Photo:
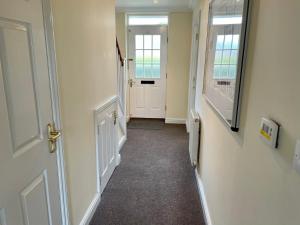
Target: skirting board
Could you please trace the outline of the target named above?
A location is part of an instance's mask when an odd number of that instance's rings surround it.
[[[210,215],[210,214],[207,202],[205,193],[203,184],[201,179],[197,171],[197,167],[195,170],[195,175],[197,182],[198,190],[202,206],[202,207],[204,211],[204,215],[206,223],[206,225],[213,225],[212,222]]]
[[[166,118],[165,121],[166,124],[186,124],[186,119],[184,118]]]
[[[101,197],[100,193],[97,193],[89,206],[86,211],[80,223],[78,224],[81,225],[89,225],[90,222],[100,202],[100,199]]]

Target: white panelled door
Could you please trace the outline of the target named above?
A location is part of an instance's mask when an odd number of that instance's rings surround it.
[[[102,111],[97,112],[96,116],[97,136],[97,144],[98,152],[100,184],[100,193],[102,193],[105,188],[117,165],[117,152],[116,133],[117,135],[116,124],[117,120],[116,115],[116,105],[114,104],[109,106],[109,107]]]
[[[134,59],[129,62],[129,70],[130,102],[130,116],[137,118],[165,118],[166,87],[166,73],[167,51],[167,26],[131,26],[129,29],[129,42],[128,40],[129,53],[128,57]]]
[[[61,225],[62,221],[60,208],[58,170],[57,165],[57,155],[50,153],[48,143],[47,126],[53,119],[49,76],[46,47],[42,4],[42,0],[1,0],[0,7],[0,144],[0,219],[1,225]]]

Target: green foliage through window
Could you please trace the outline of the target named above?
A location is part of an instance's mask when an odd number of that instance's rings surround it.
[[[239,39],[239,35],[217,35],[215,55],[214,66],[213,78],[216,79],[235,79],[237,71],[238,55]]]
[[[161,71],[160,64],[160,57],[161,52],[160,48],[161,42],[161,36],[159,35],[136,35],[135,38],[135,75],[137,79],[150,78],[156,78],[156,79],[160,78]]]

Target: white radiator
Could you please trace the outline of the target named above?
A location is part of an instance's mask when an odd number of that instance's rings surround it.
[[[196,166],[198,164],[198,160],[199,142],[199,136],[200,122],[200,118],[198,113],[193,110],[191,110],[190,115],[190,122],[189,126],[190,130],[189,135],[189,148],[190,158],[192,166]]]

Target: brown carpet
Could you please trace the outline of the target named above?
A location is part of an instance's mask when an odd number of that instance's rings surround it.
[[[197,189],[194,171],[190,164],[188,152],[188,137],[184,125],[164,125],[162,129],[158,130],[128,129],[128,140],[124,146],[121,153],[122,157],[122,162],[116,169],[101,197],[101,202],[90,224],[91,225],[204,225],[205,223]]]

